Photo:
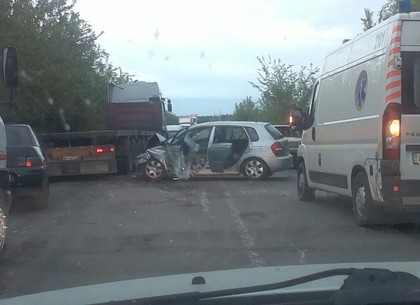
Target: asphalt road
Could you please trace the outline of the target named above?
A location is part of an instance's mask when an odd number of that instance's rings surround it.
[[[196,178],[188,181],[162,181],[158,183],[145,182],[128,176],[103,176],[63,179],[51,184],[49,209],[42,211],[27,211],[20,202],[9,217],[9,237],[6,258],[0,265],[0,298],[50,290],[112,281],[182,273],[249,267],[346,262],[407,261],[420,260],[420,232],[415,225],[396,226],[386,225],[365,228],[357,226],[353,216],[350,200],[318,191],[316,201],[309,203],[298,201],[296,191],[296,174],[291,169],[265,181],[250,181],[237,177]]]

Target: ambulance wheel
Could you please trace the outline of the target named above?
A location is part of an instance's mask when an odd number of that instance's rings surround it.
[[[352,193],[353,207],[353,211],[358,224],[361,226],[369,225],[375,223],[376,216],[380,216],[376,213],[377,209],[373,205],[373,201],[367,176],[365,172],[359,172],[356,177],[353,187]]]

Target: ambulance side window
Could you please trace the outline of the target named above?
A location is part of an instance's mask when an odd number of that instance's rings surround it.
[[[308,128],[312,126],[314,122],[315,116],[316,106],[316,102],[318,98],[319,84],[319,82],[316,82],[315,86],[314,86],[312,98],[309,110],[308,116],[308,120],[305,127]]]

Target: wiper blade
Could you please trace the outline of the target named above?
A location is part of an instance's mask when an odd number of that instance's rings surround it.
[[[282,304],[312,304],[316,303],[341,305],[346,304],[385,304],[416,302],[420,302],[420,279],[413,275],[405,272],[395,272],[385,269],[377,269],[367,268],[363,269],[349,268],[333,269],[289,280],[268,284],[237,288],[206,292],[197,291],[189,293],[164,296],[146,299],[132,300],[136,303],[154,305],[179,304],[221,304],[226,305],[235,304],[271,304],[275,303]],[[307,291],[303,292],[277,291],[277,290],[291,287],[336,276],[347,276],[339,290],[329,291]],[[197,277],[193,279],[193,284],[205,284],[205,278]],[[253,294],[253,293],[274,291],[268,294]],[[126,302],[115,302],[114,304],[126,304]]]
[[[385,269],[379,269],[367,268],[363,269],[349,268],[333,269],[285,281],[270,284],[211,292],[200,293],[200,300],[208,299],[212,304],[215,298],[226,296],[232,297],[229,303],[224,298],[222,304],[272,304],[273,302],[282,303],[298,302],[302,304],[317,302],[323,302],[323,304],[335,304],[339,305],[346,304],[391,304],[405,302],[420,302],[420,279],[412,274],[404,272],[395,272]],[[297,293],[284,293],[278,292],[270,297],[258,295],[250,299],[250,296],[244,297],[240,297],[236,299],[232,296],[287,288],[335,276],[348,276],[339,290],[333,291],[320,291]]]
[[[333,295],[334,304],[395,304],[418,302],[420,301],[420,279],[412,274],[405,272],[395,272],[384,269],[360,269],[351,274],[344,282],[339,291]]]

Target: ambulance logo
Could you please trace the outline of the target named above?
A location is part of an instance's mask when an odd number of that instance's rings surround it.
[[[367,93],[367,85],[368,83],[367,74],[365,70],[363,70],[360,74],[357,83],[355,93],[355,103],[357,110],[361,111],[363,108],[365,104]]]

